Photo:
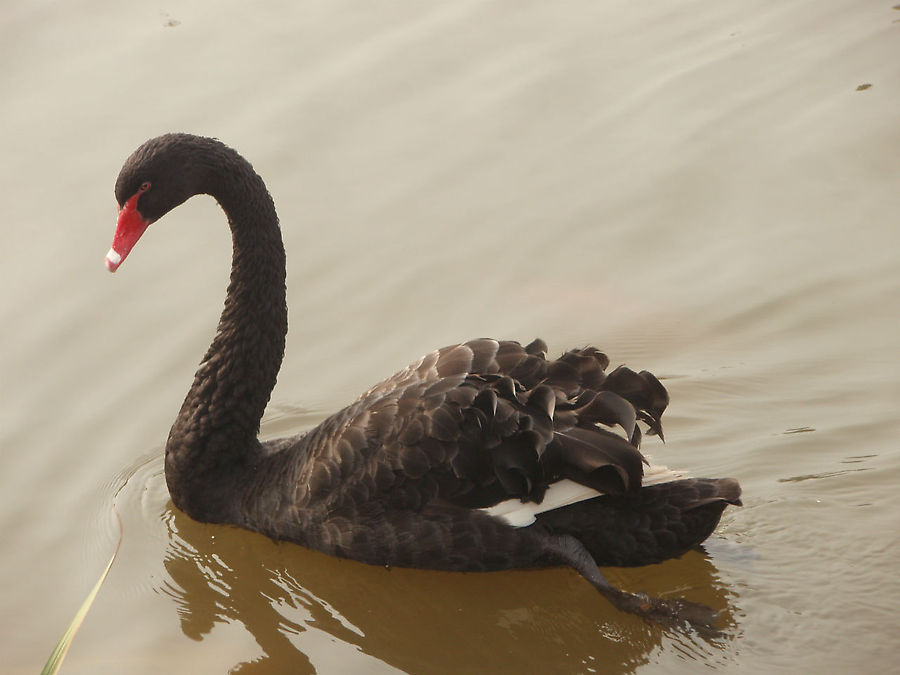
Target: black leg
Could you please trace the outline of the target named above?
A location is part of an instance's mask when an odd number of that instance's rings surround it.
[[[650,597],[643,593],[631,593],[614,587],[605,578],[588,551],[580,541],[571,535],[548,536],[546,540],[548,552],[575,569],[616,607],[622,611],[631,613],[653,622],[669,627],[682,627],[689,625],[706,635],[713,635],[719,633],[715,627],[717,612],[708,606],[680,599],[666,600]]]

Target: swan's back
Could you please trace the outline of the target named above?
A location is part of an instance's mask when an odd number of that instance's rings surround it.
[[[271,460],[279,468],[260,477],[268,486],[279,485],[282,516],[260,513],[275,531],[270,534],[309,543],[308,535],[299,535],[288,512],[299,513],[305,530],[327,527],[337,514],[381,509],[418,511],[435,504],[480,510],[510,499],[540,503],[549,485],[565,478],[608,494],[636,494],[641,488],[643,458],[638,449],[641,439],[640,420],[654,433],[661,434],[661,416],[669,400],[665,389],[652,374],[620,367],[607,374],[608,358],[593,347],[568,351],[555,361],[546,359],[547,346],[539,339],[524,347],[517,342],[480,339],[436,350],[368,390],[354,403],[330,417],[291,446],[279,445]],[[272,472],[282,477],[273,485]],[[283,531],[276,521],[289,525]]]

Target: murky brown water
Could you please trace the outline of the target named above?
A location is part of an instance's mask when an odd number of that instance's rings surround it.
[[[3,543],[0,649],[6,673],[35,673],[100,573],[119,536],[114,504],[125,523],[121,554],[65,662],[64,673],[242,672],[693,672],[706,665],[730,672],[883,672],[895,666],[898,637],[900,326],[900,11],[881,1],[482,3],[363,2],[179,3],[39,3],[10,0],[0,21],[1,154],[0,335],[0,533]],[[280,211],[288,250],[291,321],[287,358],[263,430],[269,436],[299,432],[430,348],[477,336],[548,340],[553,351],[593,342],[621,362],[659,372],[672,393],[665,447],[650,439],[644,448],[661,461],[703,475],[740,477],[747,506],[729,511],[706,550],[663,565],[610,573],[624,587],[699,600],[722,609],[730,628],[722,639],[664,631],[616,612],[570,570],[464,575],[375,568],[334,559],[234,529],[201,525],[172,510],[162,476],[161,446],[217,320],[228,272],[230,244],[221,214],[211,200],[194,199],[154,227],[114,278],[102,266],[114,226],[113,183],[122,160],[144,139],[172,129],[217,136],[244,152],[267,180]]]

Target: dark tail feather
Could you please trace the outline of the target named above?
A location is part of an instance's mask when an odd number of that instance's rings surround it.
[[[637,494],[604,495],[540,514],[533,526],[551,535],[572,535],[581,541],[599,566],[637,566],[655,563],[680,556],[706,539],[713,532],[727,504],[740,505],[740,485],[733,478],[717,479],[685,479],[641,488]]]
[[[582,428],[576,427],[565,431],[555,431],[553,442],[548,447],[547,463],[560,475],[603,492],[617,494],[630,491],[635,492],[640,488],[643,471],[643,457],[627,440],[613,433],[597,427]]]
[[[608,374],[602,386],[602,390],[613,391],[633,404],[638,413],[638,418],[647,423],[652,434],[656,434],[663,438],[661,422],[661,417],[669,402],[668,392],[655,376],[647,371],[635,372],[624,366],[620,366]]]

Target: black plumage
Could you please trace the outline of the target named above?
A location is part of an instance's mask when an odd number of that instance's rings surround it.
[[[739,504],[740,489],[734,479],[695,479],[642,487],[641,422],[650,433],[662,436],[661,417],[668,403],[667,391],[654,375],[620,366],[608,373],[609,359],[594,347],[571,350],[549,361],[547,344],[479,339],[433,351],[381,383],[301,437],[259,443],[258,426],[281,364],[287,328],[284,251],[274,205],[263,183],[246,160],[217,140],[171,133],[144,143],[124,164],[115,188],[121,214],[115,242],[107,264],[114,272],[145,227],[194,194],[211,194],[226,211],[234,242],[232,274],[218,330],[171,431],[166,447],[166,479],[174,505],[197,520],[233,524],[329,553],[374,564],[463,571],[478,571],[571,564],[619,607],[662,621],[694,620],[699,614],[686,603],[651,600],[613,589],[604,580],[596,565],[641,565],[680,555],[710,535],[727,504]],[[482,510],[509,499],[541,504],[550,485],[566,478],[606,494],[539,513],[533,523],[520,528]],[[138,222],[136,237],[127,233]]]

